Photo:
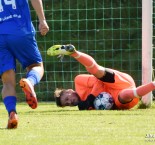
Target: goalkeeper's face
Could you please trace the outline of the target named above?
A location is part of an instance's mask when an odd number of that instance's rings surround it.
[[[61,96],[60,100],[62,107],[69,106],[77,106],[80,100],[78,95],[75,91],[71,89],[66,89],[68,90],[65,90]]]

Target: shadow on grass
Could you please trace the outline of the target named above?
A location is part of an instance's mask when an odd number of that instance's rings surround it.
[[[78,115],[84,116],[82,115],[87,116],[109,116],[113,115],[118,116],[123,116],[130,115],[128,116],[132,115],[130,116],[140,115],[142,114],[140,110],[140,112],[137,112],[135,108],[135,110],[90,110],[92,111],[85,110],[81,111],[77,110],[64,109],[66,110],[44,110],[30,111],[22,112],[19,114],[35,115],[63,115],[61,116],[66,115],[73,115],[80,116]]]
[[[0,130],[9,130],[9,129],[2,127],[0,127]]]
[[[35,114],[33,115],[37,114],[35,115],[40,114],[44,115],[42,114],[48,115],[46,114],[52,115],[50,114],[54,115],[52,114],[59,114],[57,115],[64,114],[64,115],[71,114],[80,114],[78,112],[80,111],[78,110],[71,110],[67,109],[69,110],[46,110],[32,111],[20,112],[20,114]]]
[[[147,105],[141,103],[140,105],[139,103],[138,109],[147,109],[151,108],[151,105],[147,106]]]

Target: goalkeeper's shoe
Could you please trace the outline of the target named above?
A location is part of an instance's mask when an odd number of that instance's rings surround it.
[[[59,55],[59,56],[64,55],[69,55],[73,53],[73,51],[74,53],[76,49],[75,48],[72,44],[69,44],[65,45],[54,45],[47,50],[47,54],[50,56],[54,56]]]
[[[24,78],[22,78],[19,83],[21,88],[22,88],[23,92],[25,93],[26,99],[27,104],[33,109],[37,108],[38,102],[37,101],[36,94],[34,90],[34,88],[30,81],[28,79]]]
[[[13,129],[17,128],[18,124],[18,116],[17,115],[14,111],[10,113],[8,121],[7,129]]]

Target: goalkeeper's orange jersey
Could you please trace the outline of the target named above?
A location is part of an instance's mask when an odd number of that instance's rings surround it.
[[[104,82],[96,78],[95,76],[87,74],[82,74],[75,77],[75,89],[78,94],[80,97],[82,101],[86,100],[87,96],[90,94],[94,95],[96,97],[102,92],[107,92],[111,94],[114,100],[116,107],[116,109],[129,109],[133,107],[137,104],[139,100],[138,98],[134,98],[130,103],[123,104],[119,102],[118,97],[119,93],[124,89],[131,88],[136,88],[135,83],[131,76],[127,75],[129,74],[124,73],[114,70],[110,69],[115,73],[115,81],[114,83],[110,83]]]

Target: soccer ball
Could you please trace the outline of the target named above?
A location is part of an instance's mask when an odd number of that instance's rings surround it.
[[[100,93],[95,99],[94,102],[94,106],[96,110],[109,110],[113,107],[114,103],[114,101],[112,97],[109,93],[105,92]]]

